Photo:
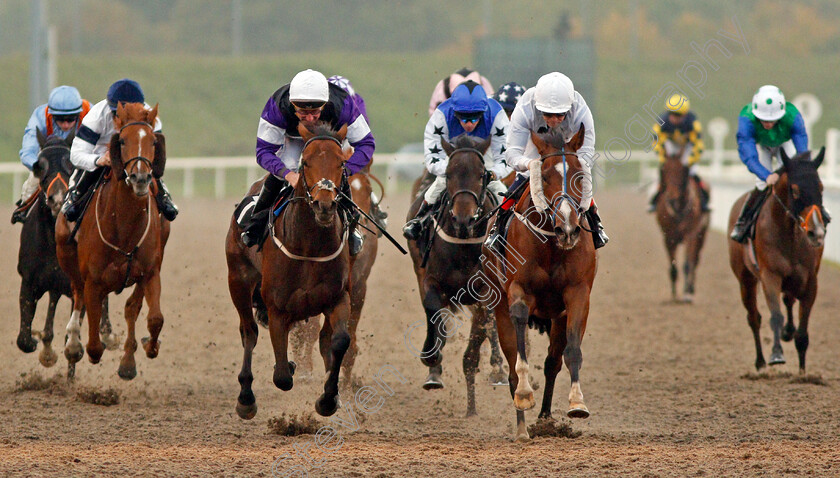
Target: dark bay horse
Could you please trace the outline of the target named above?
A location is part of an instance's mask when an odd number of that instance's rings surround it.
[[[681,301],[688,303],[692,303],[695,290],[696,271],[709,223],[709,213],[701,211],[701,201],[699,188],[696,182],[691,179],[688,166],[682,163],[684,147],[675,154],[667,156],[660,170],[661,191],[656,203],[656,218],[662,231],[670,263],[670,273],[672,300],[678,301],[677,290],[678,271],[676,254],[678,245],[685,243],[685,261],[683,265],[684,281],[684,293]]]
[[[320,349],[328,374],[322,395],[316,400],[315,409],[322,416],[331,416],[338,408],[338,384],[340,367],[351,342],[351,337],[348,331],[351,309],[349,252],[347,246],[347,221],[341,219],[336,199],[350,152],[342,151],[342,143],[346,135],[346,125],[336,132],[324,125],[316,126],[311,132],[300,124],[299,131],[305,142],[301,156],[300,178],[295,186],[294,194],[280,214],[271,221],[269,237],[260,254],[253,248],[246,248],[240,241],[241,230],[233,217],[226,240],[229,291],[240,318],[240,333],[244,350],[243,365],[238,378],[241,388],[236,407],[237,414],[244,419],[252,419],[257,411],[256,400],[251,387],[253,380],[251,368],[252,354],[258,338],[258,329],[253,313],[255,290],[260,287],[260,296],[267,310],[269,330],[275,357],[273,383],[285,392],[292,388],[295,363],[288,360],[288,334],[294,323],[323,313],[326,317],[320,335]]]
[[[378,230],[363,216],[360,220],[360,231],[365,237],[363,248],[359,254],[350,257],[350,317],[348,323],[348,332],[351,338],[350,346],[342,363],[344,384],[350,384],[352,380],[352,371],[358,351],[356,332],[366,298],[367,284],[378,250]],[[319,321],[317,317],[304,322],[298,322],[291,332],[291,341],[294,347],[297,370],[312,370],[311,350],[318,337]],[[348,178],[353,202],[362,210],[372,212],[372,190],[371,178],[378,181],[370,172],[370,163],[364,170]]]
[[[758,311],[756,290],[759,283],[771,313],[770,324],[774,336],[769,365],[785,363],[781,342],[793,339],[798,353],[800,374],[805,372],[807,348],[809,344],[808,327],[810,313],[817,294],[817,278],[825,241],[826,221],[822,213],[822,185],[817,170],[823,161],[824,147],[812,162],[810,152],[804,152],[790,159],[781,148],[782,167],[777,171],[780,175],[778,182],[773,186],[759,213],[755,228],[755,238],[742,245],[733,240],[729,240],[730,265],[740,284],[742,302],[747,310],[747,319],[754,336],[756,351],[755,367],[759,370],[766,366],[759,335],[761,317]],[[730,214],[728,231],[731,232],[745,199],[745,194],[733,206]],[[799,327],[793,325],[793,304],[799,300]],[[781,296],[788,312],[786,324],[780,305]]]
[[[502,296],[495,309],[499,339],[509,366],[510,389],[516,410],[517,440],[529,440],[523,413],[535,405],[525,347],[525,337],[528,325],[549,333],[550,343],[544,369],[546,382],[540,417],[550,417],[555,378],[565,359],[571,378],[568,417],[585,418],[589,416],[580,387],[579,371],[582,363],[581,345],[589,312],[590,295],[597,268],[595,251],[590,230],[586,229],[580,204],[588,185],[576,152],[583,142],[584,132],[583,126],[565,146],[561,135],[541,136],[532,133],[532,140],[542,157],[531,169],[530,186],[515,207],[515,218],[509,226],[504,256],[485,247],[484,254],[493,259],[485,263],[485,273]]]
[[[131,284],[135,287],[125,306],[127,335],[118,373],[121,378],[129,380],[136,376],[135,353],[136,349],[135,324],[145,298],[149,308],[147,319],[150,338],[143,338],[143,346],[148,358],[156,358],[160,345],[158,338],[164,321],[160,306],[161,279],[160,274],[164,248],[169,234],[169,223],[160,216],[151,186],[154,177],[162,176],[165,166],[165,141],[162,134],[153,131],[159,107],[147,110],[141,102],[118,105],[114,122],[117,132],[110,141],[110,179],[98,188],[91,199],[90,211],[82,217],[76,241],[70,240],[71,229],[64,215],[59,213],[56,226],[57,260],[71,281],[74,300],[73,311],[67,327],[66,356],[71,363],[78,362],[84,354],[80,339],[82,307],[86,308],[89,318],[89,335],[86,350],[91,363],[98,363],[104,350],[100,335],[100,321],[103,301],[109,292],[120,292]]]
[[[487,233],[487,223],[482,216],[494,207],[488,188],[483,156],[490,143],[490,138],[483,140],[464,135],[453,138],[453,145],[442,139],[442,145],[449,158],[446,171],[447,187],[439,213],[434,218],[428,232],[419,241],[409,241],[409,249],[418,283],[420,296],[426,316],[426,336],[422,351],[415,351],[431,372],[423,386],[426,390],[442,388],[442,350],[447,338],[452,336],[461,322],[453,315],[461,312],[467,315],[466,305],[472,317],[471,329],[463,360],[468,399],[467,416],[475,415],[475,377],[480,357],[480,346],[486,338],[492,338],[488,331],[492,326],[492,318],[487,309],[491,300],[481,269],[481,245]],[[423,200],[422,195],[418,195],[408,213],[408,218],[414,217]],[[497,376],[503,374],[500,356],[493,366]],[[411,331],[423,325],[416,325],[407,330],[406,341],[410,342]]]

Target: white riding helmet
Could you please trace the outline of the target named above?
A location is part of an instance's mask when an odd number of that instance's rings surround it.
[[[564,74],[557,72],[552,72],[541,77],[536,84],[535,99],[535,105],[538,110],[544,113],[565,113],[570,110],[574,99],[574,87],[572,81]]]
[[[778,120],[784,116],[786,111],[786,101],[784,96],[780,89],[773,85],[765,85],[760,87],[753,97],[752,104],[752,112],[755,117],[763,121],[774,121]]]
[[[307,69],[295,75],[290,84],[289,93],[290,101],[295,102],[327,102],[329,99],[329,89],[326,77],[321,73],[311,69]]]

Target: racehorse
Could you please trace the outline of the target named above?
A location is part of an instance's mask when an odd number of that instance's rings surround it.
[[[165,141],[162,134],[153,132],[158,112],[157,104],[151,111],[139,102],[118,105],[114,121],[117,132],[110,141],[110,179],[96,189],[91,199],[91,210],[80,219],[79,233],[75,241],[71,237],[71,230],[64,214],[59,214],[56,225],[57,258],[62,268],[70,278],[73,291],[73,310],[67,328],[65,355],[72,364],[78,362],[84,354],[80,339],[82,307],[86,308],[89,318],[89,336],[86,348],[91,363],[98,363],[104,350],[100,337],[100,322],[103,299],[111,292],[120,293],[125,287],[136,285],[124,307],[128,331],[118,372],[121,378],[129,380],[136,376],[134,353],[137,348],[135,325],[144,297],[149,307],[147,318],[150,337],[142,340],[147,357],[154,358],[158,355],[160,344],[158,339],[164,320],[160,307],[161,280],[160,271],[165,245],[169,235],[169,223],[160,216],[151,186],[154,178],[162,177],[165,166]]]
[[[295,186],[293,196],[284,206],[279,215],[270,222],[269,237],[260,254],[253,248],[246,248],[240,239],[241,229],[233,217],[226,240],[229,291],[240,318],[240,333],[244,350],[243,365],[238,378],[241,388],[236,407],[237,414],[244,419],[252,419],[257,411],[256,400],[251,387],[253,380],[251,369],[252,353],[257,341],[258,330],[253,311],[255,291],[258,286],[268,315],[269,331],[275,355],[273,383],[285,392],[292,388],[295,363],[287,360],[288,335],[293,323],[324,313],[326,318],[320,333],[320,350],[328,373],[323,394],[316,400],[315,409],[322,416],[331,416],[337,409],[339,369],[351,342],[348,323],[351,311],[349,250],[346,246],[348,232],[347,221],[339,219],[337,196],[341,182],[344,178],[344,165],[350,154],[341,148],[348,127],[335,131],[320,123],[311,131],[299,124],[299,133],[305,142],[302,152],[299,180]],[[261,187],[258,183],[251,187],[251,193]]]
[[[740,284],[742,301],[748,313],[747,319],[754,336],[756,351],[755,367],[758,371],[766,365],[759,336],[761,317],[757,308],[756,287],[760,284],[771,313],[770,323],[774,339],[769,365],[786,363],[780,340],[788,341],[793,339],[798,353],[800,373],[804,373],[806,352],[809,344],[808,327],[809,317],[817,292],[817,276],[824,247],[827,221],[822,211],[822,185],[817,170],[823,161],[824,147],[812,162],[810,152],[803,152],[790,159],[782,147],[781,156],[783,165],[777,172],[780,176],[761,208],[755,226],[754,238],[742,245],[733,240],[729,241],[730,265]],[[745,194],[732,206],[728,229],[730,234],[745,199]],[[793,304],[799,300],[799,327],[793,325]],[[779,301],[781,295],[787,310],[786,324]]]
[[[442,145],[449,158],[446,171],[447,188],[438,213],[432,217],[432,225],[418,241],[409,241],[409,248],[419,287],[419,293],[426,316],[425,324],[427,331],[422,351],[417,353],[423,364],[429,367],[429,374],[423,386],[426,390],[442,388],[442,349],[448,337],[454,333],[450,319],[457,321],[452,315],[467,306],[472,316],[472,325],[463,361],[468,397],[467,416],[475,415],[475,377],[480,357],[480,346],[486,338],[493,338],[487,331],[492,325],[486,302],[486,286],[480,286],[480,270],[481,245],[487,233],[487,223],[484,216],[495,206],[487,189],[488,177],[484,165],[483,155],[490,145],[490,137],[482,141],[466,135],[459,135],[452,144],[442,139]],[[414,217],[423,200],[423,195],[417,195],[408,213],[408,219]],[[496,375],[502,375],[501,360],[499,355],[496,360],[490,359]],[[415,327],[411,327],[406,335],[407,342]]]
[[[367,286],[367,281],[375,261],[378,248],[377,240],[378,236],[376,229],[365,217],[360,222],[361,231],[365,236],[363,248],[357,256],[351,256],[350,277],[350,317],[348,323],[348,332],[351,338],[350,346],[342,363],[344,385],[352,383],[352,371],[358,351],[356,331],[365,301]],[[291,332],[291,342],[294,347],[297,370],[312,370],[311,349],[318,337],[319,319],[316,317],[304,322],[298,322]],[[372,211],[372,191],[371,178],[379,182],[370,172],[370,163],[364,170],[348,178],[353,202],[363,211]]]
[[[681,163],[684,147],[674,154],[667,156],[660,170],[661,191],[656,202],[656,217],[663,234],[666,247],[670,262],[670,273],[672,300],[678,301],[677,290],[678,272],[676,254],[677,248],[681,243],[685,243],[685,261],[683,266],[684,280],[684,294],[681,301],[688,303],[692,303],[695,290],[696,270],[699,262],[699,258],[709,224],[709,213],[701,211],[700,191],[696,181],[691,179],[688,166]]]
[[[524,412],[535,405],[525,347],[526,325],[549,333],[550,343],[545,363],[545,389],[540,417],[551,417],[551,404],[556,376],[565,360],[571,377],[568,417],[585,418],[589,416],[580,387],[579,372],[582,361],[581,345],[589,312],[590,295],[597,268],[596,255],[590,231],[582,220],[583,210],[580,205],[588,184],[575,151],[583,144],[584,130],[582,125],[577,134],[564,146],[562,136],[554,134],[542,136],[532,133],[532,140],[542,158],[531,167],[530,187],[515,206],[514,217],[508,229],[504,254],[485,248],[484,254],[493,259],[484,263],[486,275],[502,297],[495,307],[496,321],[501,346],[509,366],[510,389],[516,411],[517,430],[516,439],[522,441],[530,439],[525,426]]]

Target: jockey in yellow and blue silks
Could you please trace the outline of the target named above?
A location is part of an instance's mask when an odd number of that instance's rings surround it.
[[[429,172],[437,177],[425,192],[424,201],[414,218],[408,221],[403,228],[403,233],[406,238],[412,240],[419,238],[429,213],[447,188],[445,174],[448,163],[448,158],[442,147],[442,140],[450,141],[457,136],[464,134],[482,139],[490,138],[490,146],[488,152],[493,159],[494,165],[490,170],[491,178],[486,188],[501,202],[501,195],[508,190],[499,179],[508,175],[512,170],[505,161],[504,148],[509,120],[501,105],[496,100],[487,97],[485,90],[476,82],[468,81],[456,87],[450,98],[440,104],[427,122],[424,135],[424,149],[425,163]]]
[[[771,85],[764,85],[756,92],[751,103],[743,107],[739,116],[739,123],[736,138],[740,158],[750,171],[757,176],[755,189],[749,195],[734,226],[730,237],[738,242],[745,242],[752,221],[756,218],[765,197],[765,188],[778,182],[778,174],[773,173],[773,158],[780,164],[780,152],[782,148],[789,157],[808,150],[808,138],[803,119],[800,113],[792,103],[786,102],[784,95],[778,87]]]
[[[665,102],[665,111],[660,115],[659,119],[652,127],[653,137],[653,149],[657,153],[660,165],[664,163],[666,156],[676,154],[682,149],[682,155],[681,160],[684,165],[689,167],[689,175],[696,183],[700,192],[702,212],[708,212],[709,191],[707,187],[702,181],[696,171],[696,164],[699,160],[704,148],[702,137],[702,126],[696,116],[690,109],[690,103],[688,98],[681,94],[673,94]],[[659,188],[650,201],[648,212],[655,212],[657,199],[662,192],[663,185],[660,181]]]

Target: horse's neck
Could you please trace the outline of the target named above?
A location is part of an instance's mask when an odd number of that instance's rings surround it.
[[[136,240],[145,230],[147,220],[151,220],[157,215],[148,210],[155,202],[151,198],[152,193],[151,189],[146,197],[136,197],[131,187],[121,180],[112,178],[99,187],[99,192],[94,199],[95,203],[89,206],[96,213],[98,204],[98,214],[95,219],[103,233],[109,235],[117,240]]]
[[[337,216],[332,226],[322,227],[316,222],[315,214],[310,205],[297,195],[294,200],[289,203],[286,208],[278,217],[273,219],[278,230],[282,235],[282,242],[293,247],[297,246],[296,250],[303,250],[308,252],[324,250],[333,248],[341,239],[341,222]]]

